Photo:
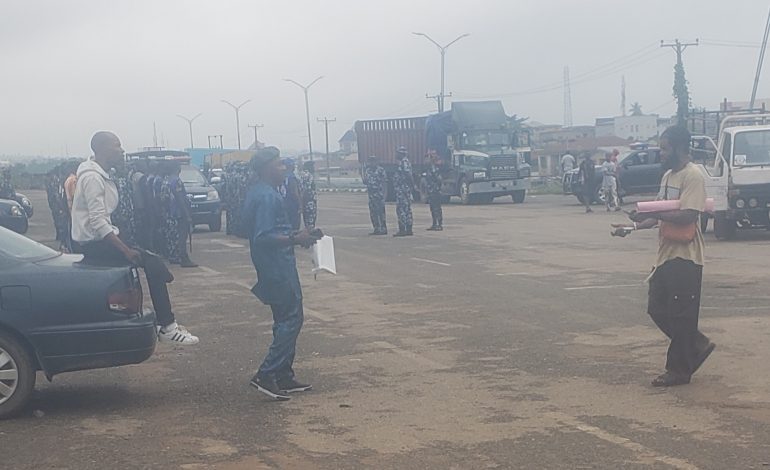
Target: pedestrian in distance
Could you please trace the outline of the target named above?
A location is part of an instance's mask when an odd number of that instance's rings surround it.
[[[660,140],[661,156],[665,172],[662,178],[658,200],[679,200],[681,207],[677,210],[648,214],[631,212],[630,217],[634,224],[614,224],[614,235],[624,236],[631,231],[659,227],[659,244],[657,256],[652,273],[649,278],[648,313],[659,328],[670,340],[665,367],[665,372],[652,381],[653,386],[663,387],[680,385],[689,383],[693,375],[714,350],[715,346],[698,328],[704,254],[704,242],[699,221],[706,204],[705,180],[700,170],[690,160],[690,132],[682,126],[671,126],[663,133]]]
[[[303,170],[301,176],[300,182],[302,202],[302,216],[305,228],[311,230],[315,227],[317,220],[317,194],[315,180],[315,165],[313,161],[308,161],[303,164]]]
[[[363,173],[363,181],[367,189],[370,218],[374,231],[368,235],[387,235],[385,200],[385,195],[387,180],[387,175],[385,169],[379,164],[376,156],[373,155],[368,157]]]
[[[92,158],[80,164],[77,173],[78,178],[73,201],[72,216],[72,238],[75,251],[83,254],[85,263],[108,266],[136,266],[144,269],[152,301],[160,328],[158,332],[159,341],[182,345],[195,345],[200,340],[176,322],[166,284],[173,281],[173,276],[162,261],[156,256],[135,246],[129,246],[119,238],[119,229],[112,223],[111,215],[119,205],[118,189],[109,175],[111,169],[121,170],[124,165],[124,151],[117,136],[111,132],[101,131],[92,136],[91,145],[94,154]]]
[[[567,151],[562,157],[560,162],[561,166],[562,176],[574,169],[576,164],[576,158],[572,155],[570,151]]]
[[[394,187],[396,198],[396,213],[400,230],[393,237],[412,236],[413,216],[411,206],[411,201],[414,189],[414,184],[411,165],[406,148],[402,146],[397,149],[397,156],[399,163],[394,175]]]
[[[601,168],[602,172],[602,189],[605,196],[606,210],[610,211],[613,206],[615,211],[620,211],[621,209],[619,202],[617,190],[616,165],[612,160],[612,154],[608,152],[605,155],[605,160],[602,164]]]
[[[261,392],[277,400],[290,400],[289,393],[311,390],[311,385],[296,381],[293,368],[297,339],[304,320],[302,291],[296,265],[294,246],[311,247],[322,235],[318,229],[297,231],[293,229],[287,209],[287,202],[277,189],[285,180],[286,169],[280,158],[279,150],[274,147],[266,147],[258,151],[251,160],[251,165],[258,178],[256,182],[248,191],[241,215],[249,231],[250,255],[259,280],[252,290],[256,297],[271,308],[273,316],[273,340],[266,356],[250,383]]]
[[[432,225],[426,230],[431,231],[443,231],[443,225],[442,197],[441,190],[442,185],[441,168],[441,159],[439,155],[434,149],[429,152],[429,158],[431,163],[426,176],[426,190],[432,218]]]
[[[582,192],[583,200],[585,207],[585,212],[589,213],[593,212],[590,206],[594,198],[595,190],[594,186],[595,174],[595,165],[590,155],[586,155],[580,165],[578,173],[578,180],[580,183],[580,191]]]

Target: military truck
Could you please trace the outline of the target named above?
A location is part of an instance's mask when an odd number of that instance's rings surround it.
[[[355,127],[358,143],[359,162],[364,166],[369,155],[376,155],[388,174],[388,191],[392,196],[392,175],[397,166],[396,149],[402,145],[407,149],[412,166],[417,198],[424,195],[426,172],[430,163],[427,157],[428,150],[435,150],[442,159],[442,194],[447,202],[453,196],[458,196],[463,204],[491,203],[495,197],[511,196],[515,203],[524,202],[529,183],[530,167],[526,161],[530,151],[528,134],[520,128],[518,119],[507,117],[500,101],[485,101],[481,102],[454,102],[450,111],[427,116],[406,118],[363,120],[356,122]]]

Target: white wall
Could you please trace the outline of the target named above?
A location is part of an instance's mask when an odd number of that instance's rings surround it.
[[[658,129],[657,125],[658,115],[643,115],[641,116],[623,116],[615,117],[614,122],[614,130],[615,136],[625,139],[631,138],[634,140],[646,140],[658,136]]]

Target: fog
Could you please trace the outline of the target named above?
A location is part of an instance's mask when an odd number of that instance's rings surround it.
[[[701,38],[702,45],[686,49],[684,58],[693,104],[715,109],[723,98],[739,101],[749,100],[768,7],[767,1],[665,1],[571,0],[454,2],[392,0],[388,2],[344,1],[148,1],[113,2],[76,0],[4,1],[0,5],[0,155],[87,155],[90,135],[101,128],[115,131],[128,151],[153,144],[153,121],[157,124],[158,142],[172,148],[189,147],[188,126],[178,115],[203,114],[194,124],[196,147],[208,146],[207,135],[223,134],[225,147],[236,147],[234,111],[219,100],[238,102],[253,100],[241,109],[241,136],[244,148],[254,141],[248,124],[261,123],[260,139],[293,152],[307,148],[303,92],[283,78],[305,83],[324,75],[309,91],[314,149],[323,150],[323,129],[316,117],[337,118],[330,126],[331,147],[357,119],[419,115],[435,111],[436,101],[424,98],[439,92],[439,53],[435,46],[412,32],[424,32],[443,44],[466,32],[471,34],[450,47],[446,55],[446,88],[454,100],[503,99],[507,112],[541,122],[561,124],[563,120],[563,68],[571,67],[573,123],[593,125],[595,117],[620,115],[620,81],[625,74],[628,105],[639,101],[644,111],[670,115],[676,110],[672,95],[674,51],[659,46],[661,40]],[[770,96],[767,73],[759,87],[758,97]]]

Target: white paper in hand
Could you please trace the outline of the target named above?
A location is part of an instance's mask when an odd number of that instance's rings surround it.
[[[336,263],[335,259],[333,238],[329,236],[325,236],[313,245],[313,273],[326,272],[336,275]]]

